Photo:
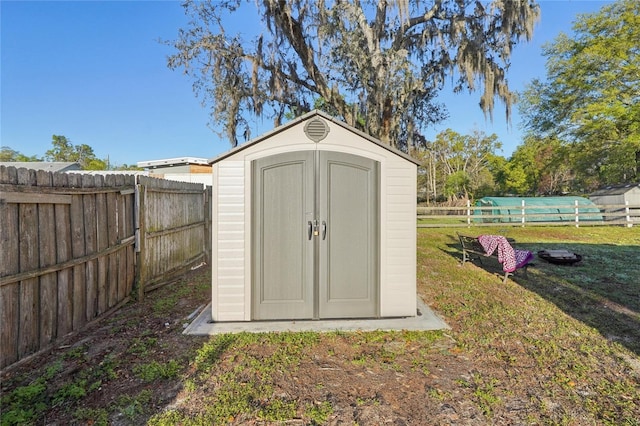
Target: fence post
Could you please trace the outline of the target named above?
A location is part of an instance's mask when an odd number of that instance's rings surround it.
[[[136,183],[136,196],[137,194],[136,211],[137,226],[136,233],[136,244],[137,264],[136,273],[138,289],[138,301],[142,301],[145,295],[144,288],[148,273],[147,272],[148,265],[145,259],[146,252],[145,248],[146,238],[146,225],[145,221],[146,209],[146,186],[138,181]]]
[[[575,225],[577,229],[579,226],[579,205],[578,200],[576,200],[574,201],[575,207]]]
[[[625,200],[625,208],[626,220],[627,224],[626,226],[630,228],[631,227],[633,226],[630,215],[629,202],[628,200]]]
[[[526,213],[525,204],[525,199],[521,200],[521,204],[522,208],[521,212],[522,216],[521,223],[522,223],[522,227],[525,227],[525,217]]]
[[[471,221],[471,215],[470,204],[470,200],[467,199],[466,203],[467,205],[467,223],[468,227],[470,227]]]

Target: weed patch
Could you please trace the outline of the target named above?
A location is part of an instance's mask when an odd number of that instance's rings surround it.
[[[161,363],[154,361],[144,364],[136,365],[133,370],[136,375],[142,380],[148,382],[154,381],[160,379],[171,379],[177,377],[180,367],[176,360],[171,360],[166,363]]]

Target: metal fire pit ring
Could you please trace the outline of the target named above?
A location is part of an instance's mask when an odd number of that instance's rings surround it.
[[[583,256],[566,250],[541,250],[537,252],[538,257],[550,263],[560,265],[573,265],[583,260]]]

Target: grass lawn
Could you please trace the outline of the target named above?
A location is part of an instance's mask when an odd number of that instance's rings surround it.
[[[486,267],[471,265],[459,266],[459,246],[454,230],[424,229],[418,232],[418,261],[419,291],[424,299],[452,325],[458,348],[474,360],[482,380],[497,383],[501,389],[500,402],[519,397],[537,410],[524,422],[558,424],[640,424],[640,232],[638,228],[609,227],[605,228],[476,228],[459,232],[472,235],[498,233],[517,239],[518,247],[536,252],[542,249],[564,248],[583,255],[583,262],[575,267],[552,265],[540,259],[535,260],[536,267],[530,268],[526,276],[517,275],[504,286],[499,281],[500,270],[490,261],[485,261]]]
[[[2,374],[2,424],[181,425],[239,424],[480,425],[640,425],[640,227],[528,228],[458,228],[464,234],[505,233],[518,241],[518,247],[531,250],[562,248],[582,254],[585,260],[575,267],[551,265],[538,258],[526,276],[517,274],[503,285],[501,270],[493,260],[460,266],[460,247],[454,229],[418,229],[418,294],[451,326],[450,330],[429,332],[311,333],[246,334],[199,337],[181,335],[187,316],[210,299],[209,271],[197,271],[175,284],[157,290],[141,303],[134,302],[49,351]]]

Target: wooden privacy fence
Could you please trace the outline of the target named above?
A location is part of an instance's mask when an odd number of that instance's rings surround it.
[[[140,176],[138,188],[139,208],[139,247],[140,256],[138,293],[140,298],[169,279],[183,272],[185,268],[198,262],[208,262],[211,241],[210,234],[210,212],[211,188],[204,190],[202,184],[171,181]]]
[[[203,185],[121,174],[102,175],[55,173],[0,166],[0,368],[4,368],[51,345],[59,338],[79,330],[90,321],[128,301],[136,282],[140,297],[163,282],[181,273],[197,262],[207,262],[210,251],[210,188],[205,189]]]
[[[135,274],[134,177],[121,175],[97,176],[59,173],[0,167],[0,239],[1,245],[0,268],[0,308],[1,368],[5,367],[52,344],[55,340],[71,332],[79,330],[88,322],[127,300],[133,286]]]
[[[439,227],[459,227],[482,226],[565,226],[570,225],[578,227],[584,226],[619,225],[631,227],[635,224],[640,226],[640,205],[632,205],[628,203],[611,205],[584,205],[572,204],[543,206],[539,205],[505,206],[491,206],[483,207],[470,205],[468,201],[466,206],[445,207],[439,206],[417,208],[418,228]],[[495,211],[508,211],[504,214],[496,214]]]

